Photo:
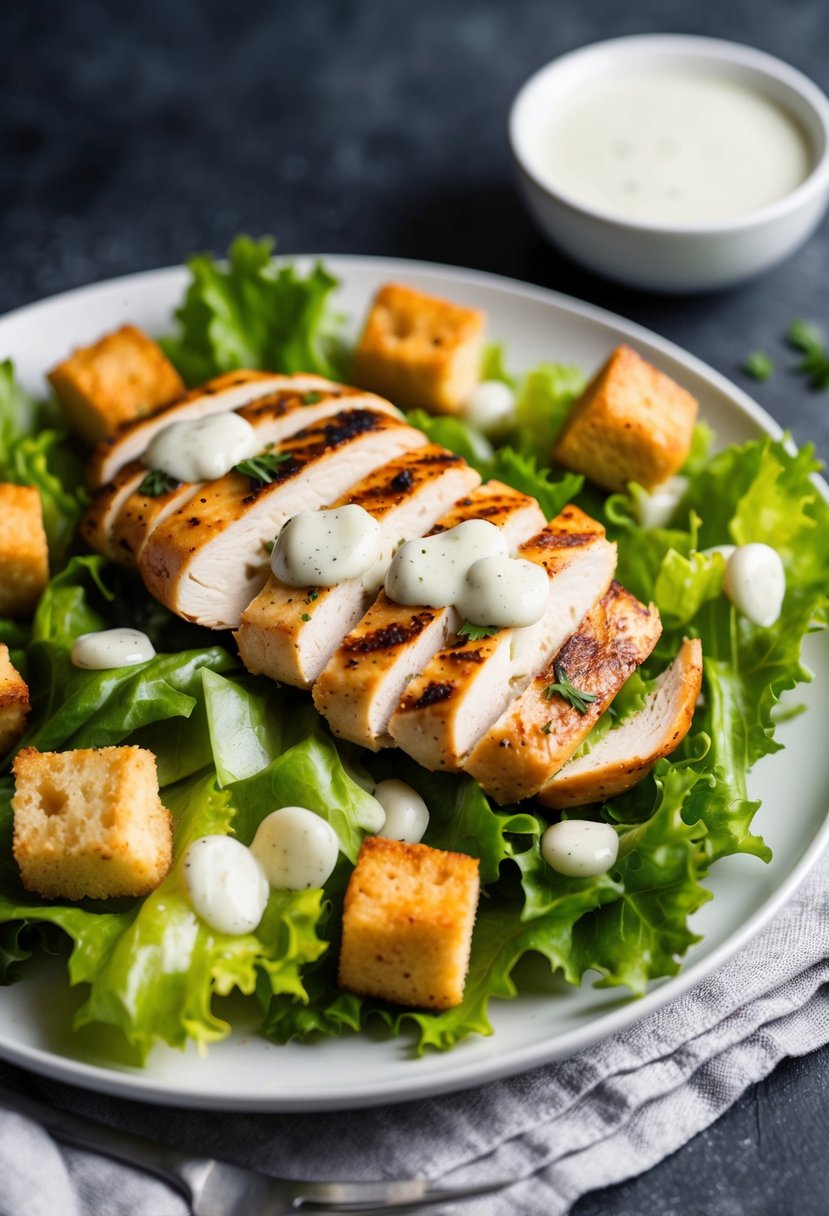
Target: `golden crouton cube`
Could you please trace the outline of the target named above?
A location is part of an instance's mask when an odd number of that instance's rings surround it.
[[[3,483],[0,487],[0,617],[21,618],[32,614],[49,578],[48,550],[39,493],[36,488]]]
[[[178,373],[156,342],[136,326],[126,325],[90,346],[78,349],[49,373],[49,379],[73,428],[91,444],[111,435],[127,422],[152,413],[183,393],[186,388]]]
[[[30,707],[28,686],[10,661],[8,646],[0,643],[0,757],[8,752],[24,734],[26,718]]]
[[[160,801],[155,757],[151,752],[133,745],[48,753],[25,747],[16,757],[12,768],[15,779],[13,849],[24,887],[46,898],[77,899],[146,894],[158,885],[170,868],[172,847],[171,815]]]
[[[441,1010],[462,1003],[479,892],[478,860],[465,855],[378,837],[365,838],[345,896],[339,982],[343,989],[403,1005]]]
[[[437,414],[455,413],[462,409],[479,380],[486,316],[483,312],[430,296],[400,284],[388,284],[378,290],[354,357],[354,378],[358,385],[388,398],[403,409],[422,408]]]
[[[629,482],[637,482],[649,491],[675,474],[688,457],[699,404],[693,396],[627,346],[623,345],[616,349],[588,386],[572,410],[554,448],[553,457],[559,464],[583,474],[596,484],[608,490],[623,491]]]

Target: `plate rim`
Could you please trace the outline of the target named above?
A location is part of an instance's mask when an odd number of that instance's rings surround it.
[[[419,1081],[414,1074],[402,1088],[399,1080],[351,1084],[347,1093],[279,1096],[236,1092],[224,1085],[219,1093],[190,1088],[180,1083],[165,1085],[162,1079],[137,1070],[121,1071],[23,1044],[10,1044],[0,1029],[0,1058],[48,1077],[108,1095],[164,1105],[200,1109],[275,1112],[333,1111],[396,1103],[468,1090],[566,1057],[607,1038],[658,1009],[696,985],[756,936],[790,899],[829,845],[829,807],[822,823],[795,866],[744,923],[709,953],[690,963],[678,975],[661,979],[640,998],[629,996],[621,1006],[561,1033],[551,1042],[533,1043],[482,1061],[445,1056],[448,1067]],[[608,309],[542,286],[491,272],[433,262],[376,255],[301,252],[278,256],[280,261],[304,262],[320,260],[338,277],[346,278],[350,268],[374,274],[410,272],[504,292],[545,305],[551,304],[580,319],[605,324],[627,340],[640,341],[692,371],[728,399],[762,431],[779,440],[784,429],[738,385],[675,342]],[[169,266],[98,280],[29,303],[0,316],[0,337],[9,322],[27,322],[30,314],[71,300],[82,305],[84,298],[102,290],[143,286],[172,297],[172,283],[187,274],[185,266]],[[822,496],[829,502],[829,487],[821,477],[815,478]],[[211,1050],[222,1050],[219,1042]]]

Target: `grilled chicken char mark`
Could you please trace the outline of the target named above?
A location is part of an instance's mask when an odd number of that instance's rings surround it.
[[[377,466],[427,442],[426,436],[387,412],[353,408],[301,431],[273,448],[273,454],[289,457],[275,467],[273,480],[266,486],[234,471],[202,487],[198,500],[180,507],[153,531],[141,554],[138,564],[149,592],[178,615],[211,628],[238,628],[242,612],[264,585],[268,572],[268,545],[288,518],[304,509],[316,509],[332,502]]]
[[[391,601],[382,590],[366,613],[329,660],[313,687],[314,702],[336,735],[375,750],[395,744],[388,731],[388,723],[409,681],[449,639],[461,623],[454,607],[434,608],[404,606]],[[469,519],[485,519],[501,529],[511,553],[544,526],[544,517],[535,499],[494,480],[459,500],[432,528],[431,535],[450,529]]]
[[[615,581],[603,597],[588,614],[575,633],[482,738],[467,759],[465,768],[499,804],[511,803],[536,794],[575,752],[626,680],[651,653],[662,632],[661,622],[655,606],[646,607]],[[578,708],[550,686],[562,682],[563,674],[578,691],[594,698]]]
[[[244,664],[253,674],[263,674],[298,687],[310,687],[348,631],[356,625],[377,594],[377,581],[369,585],[361,577],[330,587],[298,587],[281,584],[272,574],[258,596],[244,611],[236,638]],[[374,471],[339,498],[332,506],[359,505],[377,520],[381,527],[384,559],[386,564],[399,541],[423,535],[453,502],[476,488],[481,476],[460,457],[433,443],[406,453]],[[375,581],[382,577],[383,569],[374,570]]]
[[[502,628],[489,637],[474,641],[459,636],[437,654],[410,684],[390,722],[390,733],[398,745],[422,765],[433,770],[458,771],[477,742],[573,632],[586,613],[607,590],[616,566],[616,547],[605,539],[604,527],[570,504],[538,535],[520,547],[516,556],[540,565],[549,577],[549,600],[541,620],[524,628]]]

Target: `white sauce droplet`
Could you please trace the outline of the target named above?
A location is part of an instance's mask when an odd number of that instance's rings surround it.
[[[461,593],[456,603],[459,612],[468,621],[480,625],[524,627],[533,624],[541,618],[547,605],[550,589],[549,578],[543,568],[531,562],[497,555],[479,559],[469,567]]]
[[[334,870],[339,852],[339,839],[328,822],[307,808],[289,805],[271,813],[261,822],[251,845],[251,851],[262,867],[271,886],[278,889],[299,890],[322,886]]]
[[[201,419],[173,423],[162,429],[153,439],[141,459],[148,468],[160,470],[178,481],[191,482],[216,479],[225,475],[238,463],[261,452],[262,445],[253,427],[241,416],[230,411]]]
[[[780,616],[786,587],[785,573],[782,561],[776,550],[764,543],[752,543],[736,548],[727,561],[723,588],[726,595],[737,610],[755,625],[766,628],[774,624]]]
[[[379,836],[409,843],[420,843],[429,825],[429,811],[424,801],[412,787],[399,780],[391,779],[380,782],[377,786],[374,795],[385,811],[385,824],[376,832]]]
[[[378,521],[359,505],[350,504],[339,508],[301,511],[286,522],[277,539],[271,556],[271,568],[276,578],[290,586],[332,586],[361,577],[377,563],[382,547],[382,533]]]
[[[467,420],[485,434],[498,434],[509,424],[513,417],[516,401],[514,392],[509,385],[497,380],[487,380],[479,383],[473,391],[468,401],[464,412]]]
[[[268,883],[262,868],[249,849],[233,837],[212,834],[193,841],[184,855],[184,880],[193,909],[210,927],[221,933],[239,935],[255,931],[262,918],[269,898]]]
[[[78,668],[93,670],[102,670],[136,665],[152,659],[156,653],[154,646],[145,633],[131,628],[116,628],[82,634],[72,643],[71,662]]]
[[[545,860],[556,872],[569,877],[586,877],[600,875],[613,867],[618,855],[618,837],[613,827],[606,823],[581,820],[564,820],[549,827],[541,837],[541,852]]]
[[[667,526],[688,487],[688,479],[678,475],[669,479],[649,492],[644,492],[636,498],[637,515],[640,525],[645,528],[662,528]]]

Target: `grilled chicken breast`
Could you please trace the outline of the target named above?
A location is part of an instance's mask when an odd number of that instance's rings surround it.
[[[498,803],[515,802],[537,793],[577,749],[628,677],[649,656],[661,633],[661,623],[655,606],[647,607],[614,581],[599,603],[594,606],[574,634],[480,740],[463,766]],[[580,711],[551,687],[563,672],[577,690],[596,698]]]
[[[238,628],[243,611],[263,586],[268,574],[267,543],[275,537],[284,522],[298,511],[328,505],[377,466],[426,443],[426,436],[385,411],[353,408],[301,431],[273,447],[273,454],[283,454],[287,459],[275,469],[273,479],[267,486],[234,472],[202,486],[197,498],[180,507],[154,529],[139,558],[139,567],[149,592],[178,615],[211,628]]]
[[[407,606],[392,602],[382,590],[368,611],[330,659],[313,687],[314,704],[327,719],[335,734],[375,751],[395,743],[388,732],[388,723],[409,681],[449,639],[461,623],[454,607],[432,609]],[[434,535],[469,519],[484,519],[501,528],[511,552],[544,526],[544,517],[535,499],[494,480],[457,502],[430,531]]]
[[[458,637],[439,652],[410,683],[388,728],[396,743],[421,764],[432,770],[457,771],[477,742],[573,632],[592,605],[604,594],[612,579],[616,563],[616,547],[605,539],[604,528],[573,505],[566,507],[541,533],[520,547],[516,556],[542,566],[551,582],[547,606],[540,620],[526,627],[501,629],[490,637],[476,641]]]
[[[671,754],[680,744],[690,729],[702,679],[702,649],[698,639],[685,640],[672,664],[661,674],[641,709],[597,742],[587,754],[568,761],[538,793],[537,800],[547,807],[557,809],[604,801],[625,792],[646,775],[658,760]]]
[[[449,505],[478,486],[481,476],[460,457],[434,443],[406,453],[374,471],[347,492],[332,506],[359,505],[377,520],[381,527],[384,561],[365,578],[349,580],[332,587],[298,587],[281,584],[272,574],[258,596],[244,612],[236,638],[241,656],[248,670],[300,687],[310,687],[348,631],[357,623],[372,601],[397,543],[426,533]]]

